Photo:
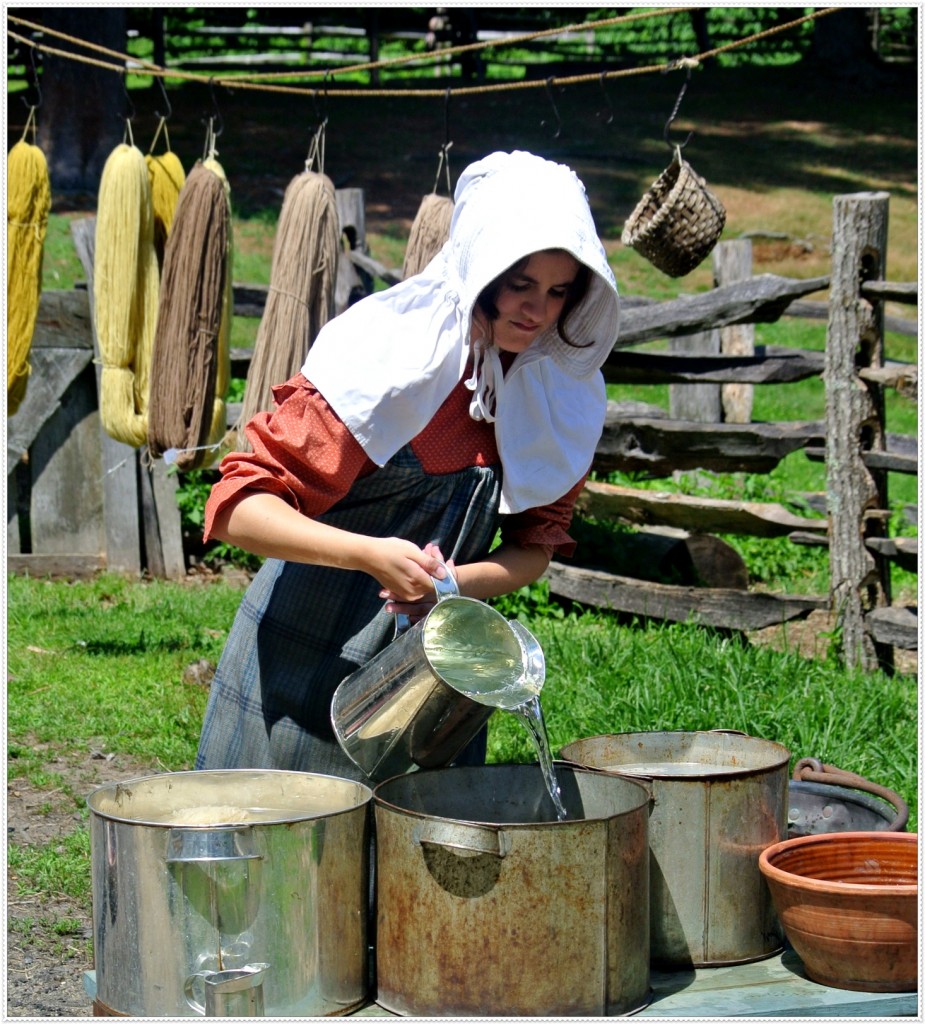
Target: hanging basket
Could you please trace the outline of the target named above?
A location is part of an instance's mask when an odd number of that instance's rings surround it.
[[[636,250],[660,270],[672,277],[681,277],[693,270],[711,251],[721,235],[725,223],[726,213],[722,203],[707,187],[704,179],[697,175],[676,149],[673,161],[654,182],[627,220],[622,233],[622,242]]]

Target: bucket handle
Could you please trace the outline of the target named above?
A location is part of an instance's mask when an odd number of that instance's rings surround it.
[[[441,562],[446,572],[445,578],[431,577],[438,603],[448,597],[458,597],[460,593],[456,579],[445,564]],[[411,617],[403,613],[395,613],[395,633],[396,637],[407,631],[411,625]]]
[[[909,811],[907,804],[896,792],[872,782],[856,774],[822,762],[814,758],[802,758],[795,765],[792,778],[796,781],[810,781],[824,784],[839,785],[857,789],[879,797],[892,804],[896,811],[896,816],[886,830],[899,832],[904,830],[908,821]]]
[[[502,829],[494,829],[476,825],[453,822],[428,820],[420,822],[413,828],[412,839],[415,845],[430,844],[476,854],[489,854],[503,859],[511,849],[511,839]]]

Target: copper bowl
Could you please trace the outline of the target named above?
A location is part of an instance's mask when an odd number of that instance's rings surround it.
[[[878,992],[914,992],[917,987],[918,917],[917,834],[872,831],[829,833],[789,839],[768,847],[759,855],[759,868],[767,882],[784,932],[803,963],[808,978],[818,983],[844,989]]]

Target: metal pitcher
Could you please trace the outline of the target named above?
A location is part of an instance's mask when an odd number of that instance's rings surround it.
[[[332,698],[331,721],[339,743],[350,758],[375,782],[419,768],[436,768],[448,765],[480,730],[496,708],[515,708],[538,695],[545,679],[545,661],[538,641],[519,623],[511,622],[486,603],[460,595],[451,572],[443,580],[433,579],[438,603],[412,627],[406,617],[396,617],[396,637],[384,650],[341,682]]]

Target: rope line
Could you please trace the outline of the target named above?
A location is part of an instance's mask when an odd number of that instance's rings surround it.
[[[160,66],[45,27],[14,15],[8,15],[8,21],[64,40],[120,60],[117,65],[39,43],[7,28],[9,37],[42,53],[73,60],[124,74],[127,65],[134,65],[131,73],[158,78],[198,82],[204,85],[301,95],[317,95],[317,89],[273,84],[262,79],[270,77],[301,78],[320,78],[362,70],[367,71],[403,64],[413,60],[426,60],[426,55],[414,54],[368,64],[353,65],[347,68],[285,72],[262,75],[222,77],[208,76]],[[615,70],[533,80],[453,87],[453,96],[467,96],[545,87],[548,81],[562,87],[685,68],[829,15],[841,9],[831,7],[815,10],[799,18],[695,55],[668,62]],[[502,46],[510,46],[541,37],[610,26],[616,23],[689,11],[693,8],[671,8],[643,12],[596,22],[580,23],[521,36],[463,45],[434,52],[434,60],[459,53]],[[368,88],[341,88],[325,93],[326,98],[386,97],[445,98],[447,89],[388,89]]]

